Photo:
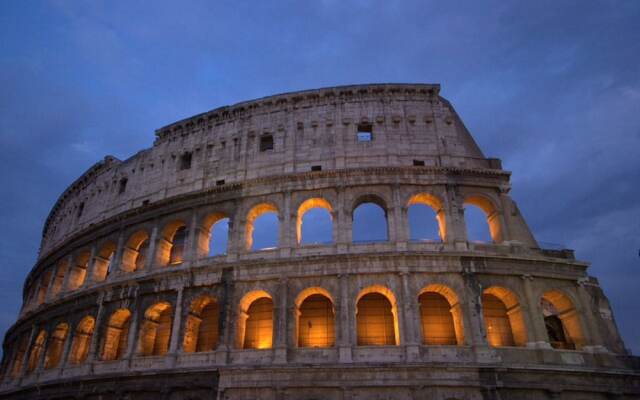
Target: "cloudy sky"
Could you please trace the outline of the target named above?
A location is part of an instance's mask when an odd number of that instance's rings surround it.
[[[590,273],[598,277],[610,300],[627,346],[640,355],[640,307],[637,295],[640,278],[640,1],[545,1],[525,2],[483,1],[291,1],[287,2],[139,1],[65,1],[0,1],[0,216],[3,228],[0,234],[0,333],[15,321],[20,305],[23,280],[36,259],[42,225],[59,194],[91,165],[108,154],[124,159],[153,143],[153,130],[173,121],[226,104],[282,92],[346,84],[378,82],[421,82],[442,84],[441,94],[452,102],[487,156],[501,158],[506,169],[513,171],[513,195],[538,239],[575,248],[578,258],[592,262]]]

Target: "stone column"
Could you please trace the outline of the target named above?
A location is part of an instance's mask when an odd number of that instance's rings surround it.
[[[52,288],[57,276],[59,266],[60,265],[56,264],[50,268],[52,268],[52,273],[50,281],[47,284],[47,289],[45,297],[45,303],[50,301],[53,299],[52,292]]]
[[[156,262],[156,258],[158,235],[158,229],[159,231],[157,220],[154,224],[149,242],[149,246],[147,250],[147,254],[145,262],[144,270],[150,271]]]
[[[188,227],[188,233],[185,245],[184,262],[192,262],[196,260],[198,255],[198,228],[197,224],[198,220],[196,211],[192,209],[191,219],[190,223]]]
[[[464,216],[464,209],[460,199],[457,193],[457,187],[450,185],[446,185],[446,191],[447,197],[445,206],[446,210],[446,218],[445,218],[447,233],[446,241],[453,244],[458,249],[463,250],[467,248],[466,244],[467,240],[467,231]]]
[[[174,354],[177,352],[180,335],[182,317],[182,313],[183,293],[184,287],[179,287],[177,294],[176,303],[174,317],[171,334],[169,349],[169,354]]]
[[[279,220],[279,233],[278,244],[279,252],[281,257],[289,257],[291,253],[291,248],[294,247],[294,240],[292,236],[292,231],[295,230],[295,223],[291,222],[296,220],[291,217],[291,192],[285,192],[283,201],[282,210],[279,210],[278,218]]]
[[[279,283],[278,292],[278,297],[274,300],[278,301],[275,306],[274,311],[276,317],[275,338],[275,354],[274,363],[287,363],[287,347],[288,343],[287,326],[287,309],[288,283],[286,278],[282,278]]]
[[[352,363],[352,347],[354,344],[351,338],[352,312],[350,308],[351,301],[349,295],[349,276],[345,274],[338,275],[340,291],[339,298],[339,310],[338,314],[339,334],[338,340],[339,358],[339,363]]]
[[[122,257],[123,257],[125,241],[124,232],[121,230],[118,235],[118,241],[117,239],[116,249],[112,259],[111,265],[109,265],[109,269],[107,279],[110,279],[111,276],[119,274],[122,270]]]
[[[70,255],[67,258],[67,270],[66,270],[61,289],[59,293],[60,295],[68,291],[68,285],[71,274],[72,274],[75,267],[74,263],[74,259],[72,254],[68,254]]]
[[[482,290],[476,278],[474,273],[465,269],[462,273],[464,284],[464,289],[462,295],[462,300],[464,328],[465,337],[468,344],[472,346],[480,346],[484,347],[488,346],[486,338],[486,332],[483,319],[481,302]]]
[[[144,313],[141,302],[139,298],[137,298],[131,317],[131,321],[129,326],[128,339],[128,348],[122,359],[128,359],[129,367],[131,363],[131,360],[137,352],[138,340],[139,337],[138,332],[138,327],[142,318],[144,318]]]
[[[407,226],[404,216],[406,214],[404,211],[404,206],[401,201],[399,185],[395,184],[392,189],[392,200],[391,209],[393,217],[389,219],[389,230],[390,230],[389,240],[396,243],[396,249],[400,251],[405,250],[409,236],[407,234]],[[393,232],[390,231],[393,228]]]
[[[404,336],[404,343],[403,343],[406,347],[406,353],[407,361],[417,360],[419,357],[419,342],[416,337],[417,330],[416,315],[417,317],[416,306],[416,302],[410,287],[408,272],[400,272],[400,275],[402,283],[402,290],[401,294],[402,302],[402,312],[404,323],[402,329],[405,331],[403,336],[401,329],[401,337]]]
[[[29,337],[27,342],[27,346],[24,354],[20,371],[19,371],[17,379],[20,380],[25,376],[28,366],[29,357],[33,346],[36,335],[37,329],[35,325],[32,325]]]
[[[95,282],[94,271],[96,262],[97,252],[97,247],[95,243],[91,245],[90,251],[90,255],[87,267],[87,270],[84,282],[79,289],[88,287]]]
[[[96,315],[93,333],[90,341],[86,363],[92,363],[94,360],[99,359],[98,354],[100,350],[98,347],[98,341],[102,327],[101,325],[103,321],[104,306],[103,302],[104,294],[103,292],[99,294],[98,305],[98,310]]]
[[[337,249],[338,253],[346,253],[352,241],[352,225],[351,214],[347,209],[344,188],[338,186],[337,193],[338,193],[337,200],[337,204],[334,206],[337,213]]]
[[[551,349],[551,348],[545,326],[542,311],[540,307],[540,300],[535,298],[533,294],[532,282],[534,278],[530,275],[522,275],[524,291],[526,305],[526,309],[524,313],[528,328],[527,332],[528,338],[527,347]]]
[[[63,348],[63,350],[59,364],[60,374],[67,365],[67,361],[73,340],[75,339],[75,330],[69,323],[69,329]],[[69,320],[68,316],[66,320]]]

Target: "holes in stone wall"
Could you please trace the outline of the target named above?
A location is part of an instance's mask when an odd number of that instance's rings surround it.
[[[564,293],[558,290],[553,290],[544,293],[541,299],[541,307],[547,330],[549,341],[553,348],[566,349],[581,349],[585,341],[582,329],[579,315],[571,299]]]
[[[129,329],[131,317],[131,312],[127,309],[117,309],[109,318],[103,334],[103,343],[101,359],[107,361],[121,359],[126,353],[128,346]]]
[[[279,231],[279,226],[278,211],[276,207],[269,203],[262,203],[253,207],[249,212],[247,216],[245,237],[247,250],[266,250],[278,247]]]
[[[385,208],[376,202],[367,201],[360,204],[353,210],[352,239],[353,243],[363,243],[382,242],[388,240],[388,231],[386,213]]]
[[[300,244],[327,244],[333,242],[333,210],[330,204],[325,200],[321,198],[312,198],[304,201],[298,208],[296,225],[297,241]]]
[[[356,137],[358,142],[371,142],[373,139],[373,126],[369,123],[362,123],[357,125],[357,130]]]
[[[261,136],[259,146],[260,152],[264,152],[273,150],[274,148],[274,139],[272,135],[268,134]]]
[[[181,155],[180,160],[180,170],[186,170],[191,168],[192,164],[192,153],[190,152],[186,152]]]
[[[125,193],[128,181],[128,179],[126,178],[122,178],[119,182],[119,186],[118,193],[121,194]]]

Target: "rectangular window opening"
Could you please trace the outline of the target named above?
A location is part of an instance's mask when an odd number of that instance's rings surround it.
[[[311,166],[311,171],[322,171],[322,166],[320,165],[315,165]]]
[[[191,168],[192,158],[192,153],[190,152],[186,152],[181,156],[180,163],[180,169],[183,170],[189,169]]]
[[[413,160],[413,166],[425,166],[425,161],[423,160]]]
[[[264,135],[260,137],[260,152],[268,151],[274,149],[274,145],[273,136],[271,135]]]
[[[357,129],[357,140],[360,142],[368,142],[372,141],[373,138],[372,125],[368,123],[361,123],[363,124],[358,124]]]
[[[225,184],[225,180],[223,179],[221,180],[217,180],[216,182],[216,186],[220,186]]]
[[[119,183],[119,188],[118,193],[121,194],[125,193],[128,180],[127,178],[122,178]]]

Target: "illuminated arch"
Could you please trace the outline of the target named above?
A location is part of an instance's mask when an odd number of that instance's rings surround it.
[[[47,332],[45,330],[41,330],[37,336],[35,340],[30,349],[27,367],[27,372],[33,372],[37,367],[43,352],[47,336]]]
[[[503,287],[494,286],[484,290],[482,298],[483,314],[487,335],[487,339],[490,345],[495,347],[508,346],[525,346],[527,341],[527,331],[521,306],[517,296],[510,290]]]
[[[323,288],[319,287],[311,287],[303,290],[297,297],[295,303],[296,333],[297,343],[298,347],[331,347],[335,345],[335,312],[333,299],[329,292]]]
[[[272,347],[273,337],[273,300],[271,295],[263,290],[255,290],[246,294],[241,300],[239,305],[237,325],[237,347],[247,349],[264,349]]]
[[[419,297],[420,310],[422,326],[423,343],[429,345],[464,345],[464,334],[462,310],[457,294],[448,286],[441,284],[430,284],[421,290]]]
[[[143,356],[157,356],[164,355],[168,352],[171,335],[173,317],[172,315],[173,309],[170,303],[166,302],[160,302],[152,305],[145,310],[144,318],[139,331],[139,354]]]
[[[80,288],[85,281],[89,262],[91,254],[89,250],[85,250],[78,253],[74,258],[74,266],[70,270],[70,275],[68,281],[68,290],[72,291]]]
[[[189,309],[189,313],[185,322],[183,341],[183,351],[188,353],[197,352],[212,351],[217,347],[218,341],[219,309],[218,304],[213,296],[206,295],[202,295],[192,301]]]
[[[43,273],[39,281],[38,286],[37,292],[36,301],[38,305],[43,304],[45,301],[48,290],[48,286],[51,279],[52,273],[51,268]]]
[[[161,237],[157,244],[157,259],[160,266],[174,265],[182,263],[184,260],[187,236],[186,225],[182,220],[176,220],[166,225],[162,231]]]
[[[112,313],[105,328],[104,333],[101,359],[105,361],[118,360],[122,358],[127,351],[128,345],[129,328],[131,320],[131,312],[127,309],[119,309]]]
[[[399,345],[400,341],[396,298],[392,291],[386,287],[381,285],[372,285],[360,291],[356,301],[357,340],[358,346],[367,345]]]
[[[229,217],[225,214],[220,212],[216,212],[206,216],[199,228],[197,233],[197,237],[198,257],[205,257],[210,256],[211,242],[217,239],[213,237],[213,230],[215,225],[224,220],[229,220]]]
[[[498,209],[492,201],[486,197],[481,195],[470,195],[465,198],[464,203],[465,205],[469,204],[480,208],[485,214],[491,237],[493,242],[498,243],[503,242],[503,231],[500,220],[500,214]]]
[[[17,378],[20,374],[22,370],[25,355],[27,351],[28,345],[28,335],[24,334],[21,338],[17,345],[16,350],[13,356],[12,367],[11,365],[10,376],[13,378]]]
[[[116,244],[111,241],[108,241],[101,247],[94,259],[93,276],[93,280],[97,282],[104,281],[107,277],[114,261],[114,257],[116,249]]]
[[[53,278],[53,282],[51,288],[51,297],[55,297],[62,291],[63,287],[64,279],[68,269],[68,263],[67,259],[62,259],[64,260],[59,261],[57,265],[55,275]]]
[[[297,243],[300,244],[302,240],[302,233],[303,219],[305,214],[310,210],[316,208],[324,209],[328,212],[330,217],[333,225],[333,209],[330,203],[323,198],[315,197],[314,198],[310,198],[302,202],[298,208],[296,219],[296,225]]]
[[[414,205],[419,204],[424,205],[431,208],[435,213],[436,219],[438,223],[439,233],[440,238],[443,242],[446,241],[447,235],[446,222],[446,218],[443,203],[440,198],[432,194],[426,193],[419,193],[412,196],[407,203],[408,208]]]
[[[94,332],[95,324],[95,319],[91,316],[85,316],[78,324],[75,331],[71,346],[71,349],[69,355],[69,364],[79,364],[85,361],[89,353],[89,349],[92,336]]]
[[[274,204],[270,203],[261,203],[251,208],[249,212],[247,213],[245,231],[245,244],[246,250],[251,250],[253,245],[253,240],[254,224],[257,218],[267,213],[273,213],[278,214],[278,209]]]
[[[55,368],[60,364],[63,353],[65,343],[67,339],[69,329],[69,325],[66,323],[59,323],[55,328],[47,344],[47,350],[45,354],[45,359],[44,368],[47,369]]]
[[[122,256],[121,269],[126,272],[132,272],[144,268],[148,256],[149,240],[149,234],[144,230],[138,230],[130,236],[125,245],[122,252]]]
[[[575,308],[574,301],[565,293],[557,288],[544,293],[541,298],[542,308],[550,343],[554,348],[580,349],[584,346],[586,342],[579,313]],[[559,321],[560,325],[557,332],[552,332],[552,326],[550,326],[551,317],[556,317]],[[554,338],[563,340],[553,340],[552,334],[562,334],[565,338]]]

